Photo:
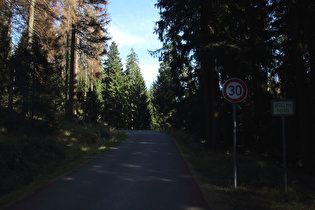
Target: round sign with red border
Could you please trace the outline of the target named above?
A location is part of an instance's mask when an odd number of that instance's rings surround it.
[[[223,95],[226,100],[232,103],[237,103],[242,101],[246,98],[247,94],[247,87],[245,83],[241,80],[237,78],[231,78],[224,83],[223,88]]]

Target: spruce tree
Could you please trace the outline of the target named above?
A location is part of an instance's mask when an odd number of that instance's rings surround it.
[[[183,70],[188,69],[188,75],[197,75],[198,82],[202,98],[199,99],[199,103],[203,105],[204,113],[204,130],[203,134],[206,139],[207,143],[212,149],[216,149],[216,145],[220,138],[220,93],[219,78],[240,77],[243,79],[250,79],[254,78],[253,85],[258,96],[261,90],[259,88],[265,86],[267,75],[260,71],[263,69],[270,69],[270,58],[272,54],[267,44],[271,36],[268,32],[267,24],[271,17],[267,12],[266,6],[269,2],[254,0],[249,2],[244,0],[238,2],[221,0],[215,1],[196,0],[196,1],[183,0],[179,3],[178,1],[163,0],[159,0],[156,5],[160,11],[161,20],[157,24],[156,32],[164,45],[162,57],[163,61],[169,61],[172,72],[176,72],[179,77],[177,80],[182,80]],[[223,72],[221,68],[220,76],[218,71],[220,65],[224,66]]]
[[[126,128],[126,125],[124,121],[124,109],[126,102],[126,96],[124,93],[124,85],[123,66],[121,60],[119,56],[118,47],[116,43],[112,42],[106,59],[104,65],[104,69],[105,77],[103,81],[104,89],[103,94],[104,102],[104,106],[103,119],[107,122],[112,126],[119,128]]]
[[[152,101],[154,108],[154,119],[158,127],[158,128],[162,129],[169,128],[174,126],[174,120],[176,112],[176,99],[175,86],[172,80],[171,70],[169,66],[165,62],[161,62],[159,70],[159,74],[156,81],[153,83],[152,90]]]
[[[34,37],[32,44],[33,54],[30,54],[28,50],[28,37],[26,33],[21,36],[21,40],[15,52],[12,57],[12,67],[14,71],[15,85],[14,96],[15,94],[15,109],[27,117],[33,118],[38,117],[45,118],[49,120],[53,120],[52,114],[57,105],[55,104],[60,97],[59,74],[60,73],[58,68],[54,68],[54,65],[48,61],[47,56],[48,52],[43,49],[38,37]]]
[[[129,56],[128,54],[125,75],[126,73],[126,91],[128,99],[127,110],[126,108],[128,114],[127,119],[128,125],[130,129],[149,129],[151,122],[151,114],[149,108],[149,101],[148,92],[146,88],[145,82],[141,74],[141,71],[139,65],[139,60],[137,55],[132,48]]]

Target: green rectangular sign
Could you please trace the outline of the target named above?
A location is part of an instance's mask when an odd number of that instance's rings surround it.
[[[278,99],[276,100],[272,100],[271,107],[272,115],[275,116],[294,116],[295,114],[295,104],[294,100],[288,99],[278,100]]]

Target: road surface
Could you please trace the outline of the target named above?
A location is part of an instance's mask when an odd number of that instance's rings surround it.
[[[21,201],[10,207],[9,209],[32,210],[61,210],[66,209],[81,210],[95,210],[99,209],[110,210],[148,210],[157,209],[166,210],[189,209],[208,209],[200,191],[191,175],[187,166],[176,147],[168,136],[162,133],[147,131],[128,131],[129,135],[124,142],[116,148],[109,151],[78,169],[46,187],[40,191]]]

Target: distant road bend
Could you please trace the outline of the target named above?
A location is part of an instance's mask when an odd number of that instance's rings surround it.
[[[148,210],[157,209],[166,210],[193,209],[197,210],[202,209],[209,209],[206,204],[200,191],[191,175],[187,166],[171,139],[166,135],[161,133],[149,131],[128,131],[129,135],[124,142],[120,144],[117,148],[109,151],[80,168],[49,185],[40,191],[21,201],[10,207],[9,209],[30,210],[61,210],[65,209],[76,210],[125,210]]]

